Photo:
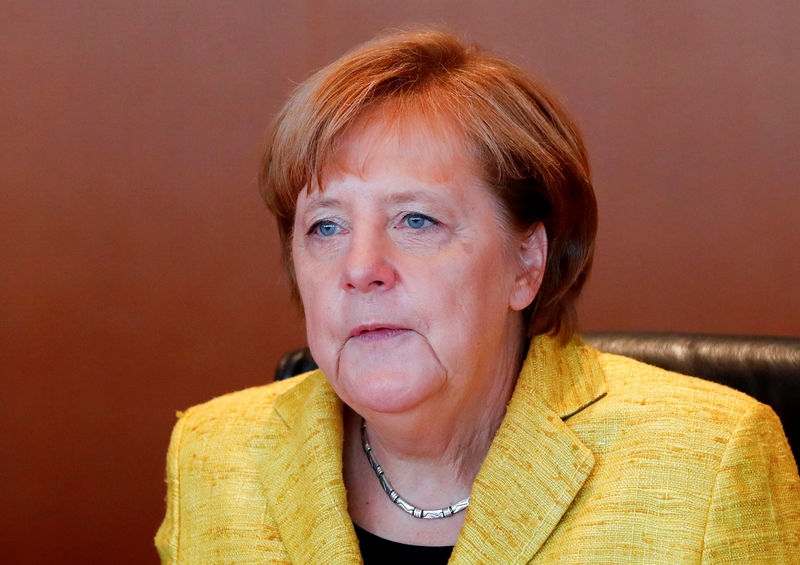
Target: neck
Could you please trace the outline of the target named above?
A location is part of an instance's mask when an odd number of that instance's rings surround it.
[[[415,507],[426,509],[444,508],[469,496],[475,479],[505,414],[526,350],[522,338],[502,339],[497,355],[470,375],[446,375],[450,388],[401,413],[386,413],[345,406],[343,471],[350,515],[357,524],[382,537],[416,545],[453,545],[458,537],[467,512],[461,512],[442,519],[424,520],[408,515],[396,506],[385,493],[362,448],[361,439],[361,421],[365,419],[372,452],[397,493]],[[514,321],[507,329],[506,337],[522,335],[521,321]]]
[[[437,476],[471,485],[505,414],[505,408],[513,388],[513,381],[510,386],[494,391],[490,399],[483,395],[477,395],[484,401],[482,406],[463,405],[451,410],[432,413],[422,410],[412,414],[364,414],[370,440],[376,455],[385,469],[394,475],[407,474],[409,478],[425,476],[427,480],[436,480]],[[361,416],[353,412],[351,419],[360,426]]]
[[[365,418],[370,443],[378,460],[397,491],[416,505],[428,507],[444,506],[467,496],[505,414],[506,406],[512,394],[524,352],[524,345],[514,343],[495,360],[491,378],[477,381],[484,384],[479,391],[474,387],[463,394],[446,394],[423,403],[411,411],[400,413],[385,413],[366,411],[360,415],[347,408],[346,433],[355,460],[362,472],[367,469],[372,473],[361,448],[360,437],[361,418]],[[367,476],[368,483],[378,485],[376,478]]]

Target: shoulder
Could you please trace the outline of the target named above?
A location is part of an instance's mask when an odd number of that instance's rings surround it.
[[[662,411],[676,415],[687,414],[695,418],[699,412],[718,420],[730,420],[735,424],[745,412],[771,409],[744,393],[710,381],[669,371],[622,356],[602,353],[599,356],[607,386],[609,401],[613,404],[637,404],[641,406],[647,406],[656,414]]]
[[[618,522],[621,512],[628,527],[621,535],[661,540],[657,550],[673,556],[684,549],[708,562],[726,562],[732,556],[766,556],[767,562],[779,562],[797,546],[800,529],[800,479],[780,422],[772,409],[743,393],[712,382],[660,369],[622,356],[599,353],[607,394],[568,420],[570,427],[595,456],[595,467],[585,495],[591,501],[593,496],[604,501],[603,506]],[[681,543],[672,545],[672,533],[680,531]],[[628,508],[638,512],[624,514]]]
[[[781,424],[770,407],[739,391],[705,380],[668,371],[618,355],[600,354],[599,358],[605,379],[607,394],[570,420],[570,425],[597,453],[636,454],[659,464],[670,460],[681,466],[691,464],[696,471],[705,468],[711,475],[715,472],[727,450],[742,439],[743,434],[752,441],[744,448],[755,449],[759,446],[747,429],[758,428],[785,443]]]
[[[236,555],[248,562],[289,563],[277,531],[265,517],[263,458],[270,456],[264,453],[264,432],[271,417],[276,399],[309,381],[309,373],[286,380],[227,394],[192,407],[180,414],[173,431],[167,457],[167,512],[155,540],[163,562],[205,563],[218,561],[221,554]],[[254,529],[251,524],[262,524]]]
[[[174,433],[179,433],[184,443],[188,435],[205,442],[222,443],[244,439],[259,430],[271,413],[276,398],[302,384],[311,373],[306,373],[291,378],[222,395],[178,413],[179,420]]]

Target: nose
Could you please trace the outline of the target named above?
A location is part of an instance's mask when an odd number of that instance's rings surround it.
[[[349,292],[361,292],[386,291],[394,287],[397,277],[397,273],[391,257],[392,249],[392,244],[387,235],[383,230],[370,231],[354,233],[346,257],[344,271],[344,289]]]

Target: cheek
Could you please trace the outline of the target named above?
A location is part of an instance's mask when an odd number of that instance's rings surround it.
[[[466,261],[458,268],[452,269],[449,274],[440,273],[441,280],[447,280],[447,286],[444,295],[440,297],[439,316],[447,321],[444,330],[448,332],[448,340],[452,346],[457,347],[483,340],[487,333],[501,333],[510,311],[510,295],[514,278],[507,261],[504,251],[498,246],[492,246],[482,249],[471,261]]]
[[[330,294],[325,287],[324,277],[320,277],[318,281],[305,282],[305,284],[298,284],[299,289],[304,312],[307,330],[309,334],[309,339],[316,338],[324,334],[326,328],[335,317],[334,313],[336,309],[332,302]]]
[[[327,333],[326,328],[326,322],[330,320],[331,314],[330,298],[327,294],[329,282],[326,282],[326,276],[309,268],[308,261],[304,260],[301,253],[294,252],[293,258],[295,273],[295,279],[303,308],[308,343],[315,358],[321,356],[324,337]]]
[[[488,324],[492,323],[494,319],[505,315],[507,310],[506,287],[505,277],[497,262],[488,255],[480,254],[478,262],[474,256],[443,263],[421,275],[417,281],[420,291],[416,300],[421,308],[417,310],[430,324],[433,331],[445,342],[455,347],[462,343],[467,343]]]
[[[331,310],[315,300],[310,300],[308,306],[305,307],[305,322],[307,343],[313,358],[326,376],[330,377],[334,375],[338,364],[337,360],[341,344],[337,341],[332,321],[336,317],[331,314]]]
[[[463,308],[473,312],[488,309],[497,309],[504,310],[514,276],[506,258],[506,254],[500,245],[480,246],[472,245],[470,253],[465,253],[461,259],[443,265],[429,278],[433,281],[440,281],[439,286],[443,286],[442,293],[451,297],[451,302],[454,300]]]
[[[314,257],[314,253],[310,251],[308,246],[300,242],[293,245],[292,250],[292,261],[294,269],[295,280],[304,309],[308,313],[313,311],[320,301],[324,299],[324,293],[327,286],[331,284],[331,274],[324,264]]]

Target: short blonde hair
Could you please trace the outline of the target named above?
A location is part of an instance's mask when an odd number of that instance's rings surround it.
[[[544,333],[559,334],[566,339],[578,330],[575,303],[591,268],[597,224],[596,202],[590,178],[588,158],[578,130],[560,104],[538,82],[515,65],[488,54],[474,45],[466,46],[450,34],[435,29],[384,35],[365,43],[319,71],[299,85],[277,117],[267,140],[258,180],[265,202],[277,219],[282,248],[282,256],[296,299],[298,295],[291,257],[292,230],[298,195],[305,186],[322,188],[322,169],[330,162],[343,133],[370,109],[382,106],[446,119],[463,135],[503,211],[510,230],[525,235],[542,222],[548,236],[548,254],[543,282],[534,302],[524,313],[528,336]]]

